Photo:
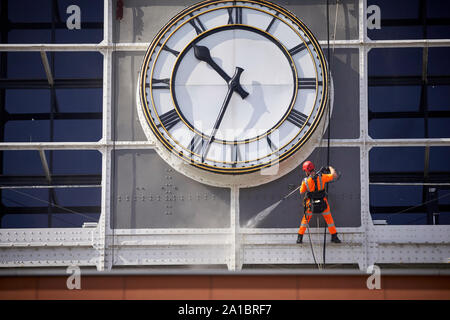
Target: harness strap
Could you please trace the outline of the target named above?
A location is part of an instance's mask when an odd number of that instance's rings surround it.
[[[305,185],[308,192],[311,192],[310,187],[309,189],[308,178],[307,176],[306,178],[304,178]]]
[[[316,191],[319,191],[323,189],[322,181],[322,177],[320,173],[318,176],[318,184],[319,182],[318,186],[316,183]]]

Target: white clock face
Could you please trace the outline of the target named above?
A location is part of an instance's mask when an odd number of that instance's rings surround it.
[[[187,9],[170,21],[153,40],[145,57],[140,82],[142,107],[147,121],[158,140],[171,152],[195,166],[210,171],[221,173],[242,173],[253,172],[272,165],[288,157],[298,150],[314,131],[322,115],[327,98],[327,85],[328,81],[325,60],[316,39],[302,23],[285,10],[273,4],[261,1],[206,1]]]

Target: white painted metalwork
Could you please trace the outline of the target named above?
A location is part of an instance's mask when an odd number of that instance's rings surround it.
[[[136,43],[126,43],[126,42],[111,44],[107,44],[104,40],[98,44],[0,44],[0,51],[6,51],[10,52],[21,51],[36,52],[45,50],[46,52],[57,51],[83,51],[95,51],[95,52],[103,50],[126,51],[146,51],[150,43],[146,42]],[[434,39],[412,40],[373,40],[367,39],[363,40],[357,39],[359,40],[330,40],[330,46],[337,48],[358,48],[363,46],[371,48],[397,48],[420,47],[446,47],[450,46],[450,39]],[[325,39],[318,42],[321,46],[325,46],[328,43]]]
[[[0,229],[0,275],[23,270],[38,273],[52,268],[73,265],[84,267],[96,267],[98,274],[118,272],[115,266],[128,267],[136,273],[144,272],[151,273],[153,269],[133,269],[137,266],[202,265],[222,265],[237,273],[244,265],[257,265],[264,269],[267,264],[280,266],[271,269],[271,273],[300,272],[295,269],[285,270],[284,265],[314,265],[310,249],[306,243],[301,246],[295,243],[297,228],[279,229],[248,229],[239,227],[239,189],[232,186],[231,195],[230,229],[111,229],[111,191],[113,167],[111,151],[115,149],[145,149],[156,147],[150,142],[113,141],[112,132],[112,56],[115,51],[146,51],[149,43],[114,43],[112,37],[113,0],[104,0],[104,40],[98,44],[0,44],[0,51],[91,51],[100,52],[104,55],[103,95],[103,139],[98,142],[63,142],[0,143],[0,150],[37,150],[41,152],[48,150],[97,150],[102,153],[102,177],[101,216],[96,228]],[[332,147],[359,147],[361,159],[360,165],[361,199],[361,226],[356,228],[338,228],[344,243],[327,245],[327,264],[357,264],[360,270],[350,272],[363,272],[372,264],[433,264],[437,266],[447,263],[450,256],[450,226],[398,226],[374,225],[369,212],[369,151],[373,147],[418,146],[450,146],[450,139],[373,139],[368,136],[367,91],[367,53],[372,48],[427,47],[450,47],[450,39],[434,40],[369,40],[366,35],[366,0],[359,0],[359,38],[354,40],[340,40],[330,41],[330,45],[337,48],[359,48],[360,124],[360,137],[356,139],[334,139],[329,142]],[[319,243],[323,242],[322,234],[311,229],[312,241]],[[166,269],[154,269],[158,273],[171,273]],[[407,274],[410,270],[406,268],[395,272]],[[26,270],[20,267],[40,267]],[[64,186],[44,186],[50,188]],[[440,270],[432,269],[440,275]],[[334,269],[324,271],[332,273]]]

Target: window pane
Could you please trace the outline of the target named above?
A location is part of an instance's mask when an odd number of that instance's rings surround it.
[[[375,147],[370,150],[369,155],[369,162],[370,172],[422,172],[424,168],[425,147]]]
[[[450,53],[450,47],[441,47],[437,48],[429,48],[428,67],[428,76],[450,76],[450,63],[449,59]]]
[[[7,68],[0,84],[5,91],[5,108],[8,113],[4,116],[4,123],[0,123],[4,142],[32,142],[99,141],[102,136],[102,117],[103,57],[100,52],[54,52],[46,53],[50,68],[54,70],[53,74],[54,86],[50,86],[47,76],[44,70],[43,63],[40,53],[36,52],[7,52]]]
[[[415,206],[421,204],[422,194],[422,186],[410,185],[370,185],[370,204],[376,206]],[[395,212],[388,212],[391,213],[397,213]]]
[[[45,70],[43,66],[41,56],[39,52],[7,52],[7,65],[6,74],[8,79],[46,79]]]
[[[85,150],[58,150],[53,152],[53,168],[52,172],[55,174],[94,174],[101,175],[101,153],[97,151]]]
[[[450,117],[445,117],[447,118],[433,118],[428,120],[429,122],[429,137],[432,138],[446,138],[450,137]]]
[[[4,129],[4,142],[46,142],[50,141],[50,121],[44,120],[34,121],[10,121],[5,124]]]
[[[101,175],[101,153],[94,150],[56,150],[50,151],[48,150],[44,152],[51,175]],[[36,176],[45,176],[39,150],[7,150],[0,152],[3,164],[3,172],[0,180],[6,176],[11,175],[16,175],[25,176],[29,175]]]
[[[96,52],[55,52],[55,78],[89,78],[98,79],[102,78],[103,72],[103,54]]]
[[[372,138],[381,139],[388,139],[390,138],[397,139],[404,138],[402,139],[413,138],[424,138],[424,119],[374,119],[369,122],[369,134]]]
[[[422,48],[383,48],[381,49],[371,49],[368,55],[368,65],[369,77],[376,76],[420,76],[422,73]]]
[[[59,112],[80,112],[95,113],[102,112],[102,88],[74,88],[72,89],[56,89],[56,95],[58,102]]]
[[[1,39],[3,43],[98,43],[102,41],[103,37],[103,15],[104,13],[102,0],[61,0],[57,1],[47,0],[23,0],[17,1],[9,0],[3,0],[6,4],[8,18],[6,24],[8,31],[7,38]],[[71,5],[76,5],[79,9],[79,28],[69,28],[68,25],[73,26],[74,12],[72,8],[68,10]]]
[[[418,111],[419,109],[421,89],[420,86],[370,86],[368,91],[369,107],[370,111],[375,112],[385,112]],[[387,100],[386,97],[390,97]]]
[[[428,102],[428,106],[430,111],[450,111],[450,85],[438,85],[434,86],[428,86],[427,88],[428,96],[427,94]]]
[[[84,222],[97,222],[101,209],[101,183],[102,157],[100,152],[93,150],[62,150],[44,151],[45,157],[43,162],[39,150],[10,150],[1,152],[3,167],[0,176],[1,198],[3,207],[0,215],[2,228],[23,227],[81,227]],[[46,176],[45,165],[49,168],[50,177]],[[50,184],[54,188],[47,188]]]
[[[102,120],[59,120],[55,122],[54,131],[55,129],[55,136],[54,141],[58,142],[75,141],[87,142],[90,141],[99,141],[102,136]]]
[[[425,147],[375,147],[369,152],[370,210],[373,220],[387,220],[388,224],[415,224],[450,224],[447,213],[450,209],[450,190],[448,186],[450,179],[450,146],[440,147],[429,147],[429,163],[426,162]],[[441,213],[437,216],[433,213]]]
[[[394,1],[386,0],[367,0],[367,6],[376,5],[380,7],[381,21],[380,29],[368,29],[368,37],[373,40],[408,39],[427,39],[448,38],[450,28],[449,15],[450,10],[448,1],[442,0],[418,1],[420,0],[398,0]]]
[[[50,112],[50,95],[51,93],[49,89],[5,89],[5,107],[7,112],[11,114],[36,113],[46,113]]]
[[[390,225],[423,225],[427,224],[427,218],[426,213],[415,213],[413,214],[403,213],[401,214],[394,215],[390,214],[372,214],[372,219],[375,220],[386,220],[387,224]],[[444,224],[446,223],[442,223],[440,224]]]
[[[382,139],[417,138],[443,138],[450,137],[450,110],[448,88],[450,81],[450,65],[448,58],[450,51],[450,47],[441,47],[439,48],[405,48],[393,49],[387,48],[371,50],[369,54],[368,100],[369,106],[369,133],[372,138]],[[428,49],[427,70],[423,69],[422,58],[425,54]],[[428,71],[423,75],[423,70]]]
[[[430,148],[430,171],[443,171],[450,172],[450,146],[440,147],[435,146]]]
[[[33,43],[51,43],[51,30],[47,29],[29,30],[31,29],[25,30],[14,29],[9,31],[8,34],[7,43],[14,44],[19,44],[26,43],[24,44]],[[6,39],[1,41],[3,42],[7,40]]]
[[[8,17],[11,22],[51,22],[52,18],[52,0],[42,0],[38,1],[32,0],[22,0],[18,1],[10,0],[6,2],[8,2]]]
[[[101,199],[101,188],[68,188],[64,189],[6,189],[2,190],[2,199],[3,211],[0,215],[1,228],[43,228],[54,227],[59,228],[64,227],[68,228],[81,227],[86,222],[97,222],[99,218],[101,209],[100,203]],[[57,199],[57,203],[54,203],[51,196],[52,192]]]
[[[3,165],[2,171],[2,175],[45,175],[40,158],[39,152],[36,150],[8,150],[6,151],[2,151],[1,153]],[[48,157],[48,150],[45,155]]]

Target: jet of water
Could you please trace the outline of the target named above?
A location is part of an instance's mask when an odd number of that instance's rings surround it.
[[[253,228],[255,227],[269,215],[283,200],[280,200],[277,202],[265,209],[260,212],[255,216],[249,220],[245,226],[247,228]]]
[[[282,201],[286,200],[286,199],[300,188],[300,186],[299,186],[288,194],[282,198],[282,199],[263,210],[259,212],[259,213],[249,220],[245,226],[245,228],[253,228],[255,227],[269,215]]]

